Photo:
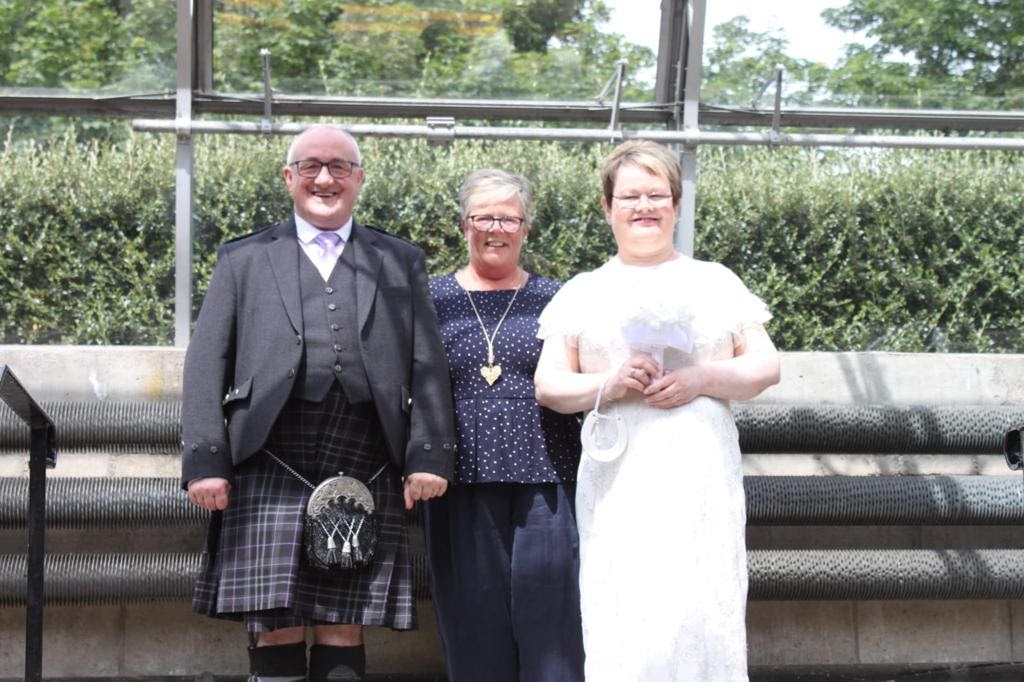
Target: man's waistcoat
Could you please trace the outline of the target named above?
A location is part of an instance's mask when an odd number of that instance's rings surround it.
[[[317,269],[304,253],[299,253],[300,292],[301,290],[304,348],[303,370],[299,373],[292,392],[292,397],[317,402],[322,400],[335,380],[339,381],[349,403],[369,402],[372,398],[358,343],[357,315],[354,295],[355,289],[354,253],[351,245],[345,249],[326,283]]]

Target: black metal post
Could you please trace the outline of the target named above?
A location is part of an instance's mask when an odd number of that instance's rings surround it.
[[[27,565],[27,592],[25,680],[33,682],[42,680],[42,651],[44,588],[45,530],[45,502],[46,470],[55,466],[56,460],[55,444],[56,432],[53,422],[26,391],[7,366],[0,363],[0,398],[31,430],[29,461],[29,494],[27,526],[28,530]]]
[[[32,428],[29,470],[28,536],[27,565],[27,594],[25,680],[32,682],[42,680],[42,653],[44,586],[45,526],[45,500],[47,457],[51,449],[50,428]]]

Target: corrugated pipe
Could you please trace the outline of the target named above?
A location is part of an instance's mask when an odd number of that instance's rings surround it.
[[[749,589],[748,598],[752,600],[884,600],[1019,599],[1024,597],[1024,550],[1011,549],[968,550],[756,550],[748,553]]]
[[[1011,525],[1024,523],[1024,487],[1016,476],[749,476],[744,478],[748,525]],[[204,524],[209,514],[189,503],[176,478],[73,478],[51,477],[47,483],[47,527],[57,529],[108,528]],[[0,478],[0,529],[25,528],[29,481],[24,478]]]
[[[79,478],[50,476],[47,481],[46,504],[46,524],[48,528],[67,529],[104,528],[179,525],[203,525],[209,517],[209,513],[189,503],[178,479],[162,478]],[[0,529],[25,527],[27,522],[28,478],[0,478]]]
[[[1024,488],[1018,476],[912,476],[747,476],[744,480],[749,525],[1011,525],[1024,523]]]
[[[123,604],[156,601],[177,601],[191,598],[200,566],[200,555],[196,553],[164,553],[160,554],[60,554],[48,555],[45,560],[45,603],[49,606]],[[20,555],[0,555],[0,608],[25,605],[25,556]],[[425,556],[415,553],[412,557],[414,592],[415,598],[429,598],[430,594]]]
[[[191,595],[199,567],[200,555],[189,553],[162,554],[54,554],[45,557],[45,604],[50,605],[97,605],[179,600]],[[0,607],[23,605],[25,598],[25,557],[21,555],[0,555]]]
[[[830,406],[747,404],[733,406],[743,452],[760,453],[792,452],[797,453],[939,454],[1001,454],[1003,447],[1003,437],[1007,430],[1024,422],[1024,407],[992,406],[920,406],[902,407],[879,405]]]
[[[753,550],[748,553],[749,600],[883,600],[1024,599],[1024,550]],[[188,600],[191,596],[200,561],[198,554],[78,554],[48,556],[46,562],[46,605],[91,605]],[[0,608],[25,605],[24,555],[0,555]],[[429,598],[429,587],[424,557],[413,555],[414,592],[417,598]]]
[[[56,426],[57,450],[101,450],[114,452],[138,450],[145,452],[178,452],[180,437],[180,401],[85,402],[63,401],[43,401],[40,405]],[[28,450],[30,433],[23,423],[4,405],[0,405],[0,451]]]
[[[1001,406],[889,406],[789,405],[738,403],[733,406],[743,452],[939,454],[997,454],[1002,452],[1004,433],[1024,423],[1024,408]],[[176,401],[152,402],[92,402],[42,402],[43,408],[57,425],[57,450],[72,451],[79,449],[112,451],[177,452],[180,435],[180,403]],[[4,406],[0,406],[0,451],[27,450],[29,446],[29,430]]]

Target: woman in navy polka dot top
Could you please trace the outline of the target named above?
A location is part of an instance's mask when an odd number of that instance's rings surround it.
[[[458,448],[454,483],[445,496],[425,503],[423,513],[435,609],[444,646],[449,681],[568,682],[584,679],[578,581],[578,539],[574,514],[575,478],[581,450],[578,419],[542,408],[535,402],[533,377],[542,344],[537,338],[538,316],[561,285],[521,269],[520,254],[531,225],[532,191],[525,177],[489,168],[471,174],[460,189],[461,227],[467,243],[468,262],[462,269],[431,281],[431,291],[448,357],[455,404]]]

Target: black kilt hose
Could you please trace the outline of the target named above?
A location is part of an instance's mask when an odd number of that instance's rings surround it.
[[[351,624],[378,625],[400,630],[416,628],[409,543],[406,529],[403,490],[399,475],[391,464],[368,486],[375,500],[380,537],[372,565],[366,569],[328,575],[308,567],[302,548],[303,511],[312,490],[264,453],[257,453],[237,467],[227,509],[212,515],[193,603],[193,611],[215,617],[245,621],[248,632],[262,632],[288,627],[321,624]],[[349,405],[337,382],[321,403],[290,399],[275,423],[265,447],[315,485],[340,472],[366,482],[389,460],[374,407],[370,404]]]

